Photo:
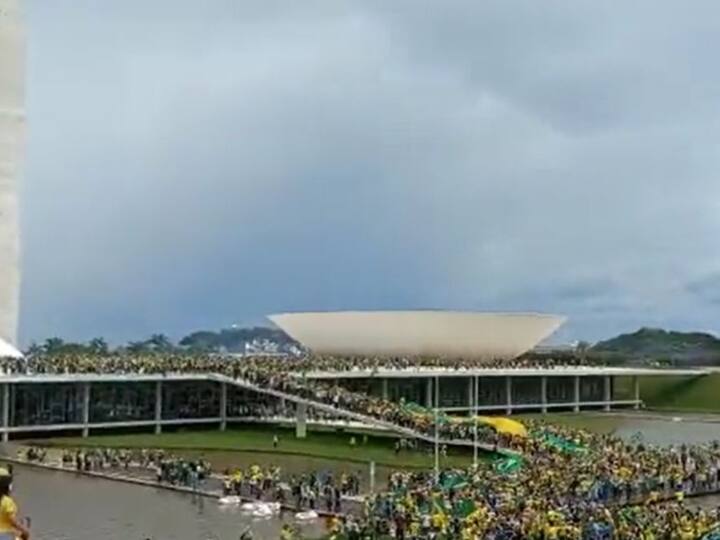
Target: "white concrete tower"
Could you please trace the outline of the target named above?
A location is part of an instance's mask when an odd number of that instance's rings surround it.
[[[20,10],[20,0],[0,0],[0,343],[3,339],[13,344],[17,342],[17,331],[19,307],[20,269],[20,245],[18,203],[18,182],[21,170],[21,159],[23,154],[25,117],[24,110],[24,85],[25,39]]]

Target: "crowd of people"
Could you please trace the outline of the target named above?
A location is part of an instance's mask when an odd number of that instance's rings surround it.
[[[139,374],[209,372],[238,376],[249,371],[278,372],[291,371],[298,374],[328,372],[367,371],[371,373],[380,371],[433,369],[438,370],[466,371],[470,369],[552,369],[571,366],[576,367],[597,365],[597,362],[580,355],[564,355],[558,358],[550,356],[526,356],[515,359],[506,359],[431,357],[396,357],[332,356],[307,355],[298,357],[265,355],[243,356],[229,354],[179,353],[158,353],[134,354],[129,353],[101,355],[46,355],[42,354],[21,358],[0,358],[0,372],[7,374],[61,374],[76,373]]]
[[[25,359],[7,359],[0,362],[0,366],[5,373],[26,374],[157,374],[190,373],[223,375],[261,388],[278,391],[337,409],[340,416],[348,412],[409,430],[428,437],[435,435],[435,419],[431,413],[418,414],[418,410],[407,408],[405,404],[345,388],[332,382],[306,377],[307,373],[313,371],[359,369],[364,366],[379,366],[380,359],[367,360],[367,365],[361,358],[327,357],[310,357],[294,358],[267,356],[240,357],[215,355],[154,354],[144,356],[122,355],[100,356],[38,356]],[[505,442],[502,437],[498,438],[492,430],[460,423],[442,422],[438,435],[444,439],[456,439],[473,440],[477,428],[481,443],[498,446]],[[486,362],[478,360],[469,363],[447,358],[426,358],[416,360],[415,367],[444,367],[448,369],[465,369],[469,366],[485,366]],[[387,365],[393,369],[402,369],[410,364],[410,359],[387,359]],[[314,416],[323,416],[322,409],[313,410]],[[268,412],[278,411],[276,406],[268,406]]]
[[[612,540],[619,539],[662,540],[720,539],[720,514],[715,510],[702,510],[687,504],[686,495],[720,490],[720,443],[658,447],[539,421],[526,421],[529,436],[515,438],[513,444],[520,454],[462,469],[442,470],[436,478],[434,471],[397,471],[391,475],[386,490],[366,496],[362,515],[341,515],[333,522],[331,537],[337,540],[389,539],[426,540],[521,540]],[[309,473],[282,478],[279,467],[254,466],[224,472],[223,493],[342,514],[344,497],[360,494],[359,477],[349,474]],[[158,481],[191,486],[210,473],[207,463],[182,459],[155,450],[93,449],[64,452],[62,461],[85,470],[137,466],[157,469]],[[27,451],[29,459],[45,460],[44,450],[33,447]],[[503,466],[511,458],[516,461],[513,467]]]
[[[233,495],[261,500],[281,500],[283,497],[280,482],[280,468],[275,466],[264,468],[259,465],[255,464],[244,470],[240,468],[225,471],[223,477],[223,495],[228,496]]]
[[[121,468],[127,470],[130,466],[132,462],[132,457],[130,451],[110,449],[87,449],[74,451],[66,450],[62,452],[61,460],[64,467],[74,467],[76,470],[88,472],[93,471],[101,471],[106,469]],[[27,449],[27,455],[26,459],[32,460],[30,457],[34,450],[34,446]]]
[[[284,481],[281,480],[281,472],[279,467],[264,468],[258,465],[253,465],[245,470],[239,468],[225,473],[223,484],[223,496],[234,495],[259,500],[277,502],[294,506],[299,509],[321,509],[329,512],[339,513],[343,511],[342,503],[343,497],[356,496],[360,494],[360,479],[355,473],[341,473],[338,477],[329,471],[314,471],[298,475],[292,475]]]
[[[360,495],[360,484],[359,477],[353,473],[343,473],[338,477],[328,472],[319,473],[312,472],[308,474],[293,475],[289,482],[291,499],[296,508],[322,509],[328,512],[339,513],[343,511],[342,502],[343,497]]]
[[[455,470],[394,473],[387,490],[367,497],[363,516],[338,519],[331,534],[337,539],[390,538],[414,540],[465,539],[518,540],[709,539],[720,530],[719,512],[694,509],[683,501],[686,495],[720,490],[720,445],[714,444],[663,448],[640,444],[630,444],[616,437],[532,421],[527,422],[528,436],[502,435],[487,427],[442,416],[401,401],[394,402],[306,376],[311,371],[429,367],[465,370],[474,363],[437,359],[413,360],[412,366],[400,358],[382,366],[374,359],[244,357],[234,358],[210,355],[152,355],[147,357],[115,356],[97,358],[57,357],[4,362],[5,373],[211,373],[229,376],[248,385],[273,390],[329,408],[379,420],[427,437],[437,432],[443,440],[472,439],[515,451],[499,462]],[[341,510],[341,496],[358,492],[352,482],[308,473],[281,483],[278,470],[257,468],[230,472],[224,483],[225,492],[293,502],[299,507]],[[159,481],[193,485],[208,470],[203,465],[165,456],[154,456],[145,462],[157,466]],[[95,468],[96,463],[126,464],[138,458],[93,451],[74,456],[75,463]]]
[[[210,463],[203,459],[188,459],[171,454],[163,450],[147,449],[87,448],[63,450],[60,457],[63,466],[84,472],[127,471],[132,468],[132,475],[141,472],[154,473],[154,480],[160,483],[198,489],[213,475],[222,482],[222,496],[237,496],[247,499],[285,504],[301,509],[324,510],[331,513],[341,513],[343,508],[342,499],[348,497],[357,497],[360,493],[360,478],[357,473],[347,471],[335,474],[329,471],[313,471],[283,477],[280,467],[254,464],[246,468],[236,468],[213,472]],[[18,457],[27,461],[37,463],[47,463],[48,449],[36,445],[20,448]]]
[[[685,496],[692,493],[717,491],[720,486],[720,448],[718,444],[663,448],[627,443],[615,437],[534,422],[529,425],[531,436],[518,440],[515,447],[523,450],[519,465],[511,469],[494,464],[482,464],[475,468],[442,471],[438,477],[431,471],[394,473],[388,491],[368,497],[363,519],[338,520],[331,538],[342,539],[383,538],[411,539],[568,540],[661,540],[693,540],[714,537],[720,530],[720,515],[717,510],[700,510],[686,504]]]
[[[176,456],[161,450],[147,449],[87,448],[74,450],[65,449],[61,455],[61,462],[64,467],[86,472],[100,472],[108,470],[122,470],[127,471],[132,467],[135,471],[139,470],[153,473],[154,479],[159,483],[182,486],[195,489],[199,489],[212,473],[210,463],[202,458],[189,459]],[[31,446],[23,450],[25,459],[32,462],[45,462],[47,451],[41,447]]]
[[[188,459],[172,456],[168,456],[155,463],[156,478],[156,482],[187,487],[198,490],[210,475],[211,471],[210,464],[202,459]]]

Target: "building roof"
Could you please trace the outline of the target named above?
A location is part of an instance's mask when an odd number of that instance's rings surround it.
[[[507,359],[517,357],[549,336],[565,321],[565,317],[535,313],[499,313],[440,311],[343,311],[339,312],[290,313],[271,315],[270,319],[289,335],[317,354],[377,356],[432,356],[499,359]]]

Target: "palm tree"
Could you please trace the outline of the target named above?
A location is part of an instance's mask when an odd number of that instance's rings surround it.
[[[591,346],[587,341],[579,341],[576,346],[576,353],[583,362],[586,360],[588,352]]]
[[[53,355],[58,354],[63,350],[65,346],[65,342],[60,338],[56,337],[52,337],[45,340],[43,347],[45,353],[49,355]]]
[[[147,342],[143,341],[132,341],[127,344],[126,349],[129,353],[136,354],[142,353],[146,351],[148,347]]]
[[[101,337],[96,337],[89,342],[88,347],[91,353],[97,355],[103,356],[108,355],[109,347],[106,341]]]
[[[153,334],[147,341],[146,343],[156,350],[162,351],[166,351],[172,349],[173,345],[169,338],[163,334]]]
[[[33,341],[29,346],[25,352],[25,355],[29,357],[36,356],[38,356],[42,354],[44,350],[42,346]]]

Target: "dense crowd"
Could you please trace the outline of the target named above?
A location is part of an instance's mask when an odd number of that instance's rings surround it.
[[[356,369],[363,364],[361,359],[333,357],[315,357],[293,358],[266,356],[239,357],[211,355],[157,354],[142,356],[123,355],[107,356],[40,356],[23,359],[7,359],[0,363],[5,373],[40,374],[86,374],[91,373],[114,374],[154,374],[191,373],[224,375],[262,388],[275,390],[401,427],[429,437],[434,435],[435,421],[431,413],[421,414],[401,403],[346,389],[338,385],[302,376],[309,371]],[[460,423],[442,422],[439,433],[440,438],[473,440],[476,427]],[[460,369],[460,361],[443,358],[427,358],[417,360],[416,366]],[[497,445],[505,442],[491,430],[479,426],[480,441],[490,445]],[[398,369],[410,365],[407,359],[388,359],[388,365]],[[380,360],[372,359],[366,366],[377,366]],[[312,413],[319,417],[323,413],[318,409]],[[473,365],[481,366],[486,364],[478,360]]]
[[[210,462],[203,459],[188,459],[171,454],[163,450],[149,449],[87,448],[73,450],[67,449],[62,452],[60,458],[64,467],[86,472],[100,472],[133,469],[130,474],[153,473],[155,482],[198,489],[213,475],[222,482],[222,496],[237,496],[247,499],[287,504],[299,509],[315,509],[338,513],[343,511],[342,503],[343,497],[357,497],[360,493],[360,477],[354,472],[342,472],[336,475],[329,471],[313,471],[283,477],[280,467],[254,464],[246,468],[235,468],[213,473]],[[47,449],[33,445],[21,449],[18,457],[31,462],[47,463]]]
[[[565,355],[560,358],[545,356],[527,356],[514,359],[503,359],[431,357],[396,357],[328,356],[308,355],[300,357],[259,355],[253,356],[189,353],[154,353],[138,355],[128,354],[92,355],[39,355],[22,358],[0,358],[0,371],[6,374],[52,374],[85,373],[124,374],[136,373],[143,374],[190,372],[200,373],[206,372],[220,373],[228,375],[249,370],[268,372],[289,371],[299,374],[318,372],[365,371],[373,372],[395,370],[414,370],[425,369],[461,371],[472,369],[552,369],[571,366],[591,366],[595,363],[580,355]]]
[[[160,483],[167,483],[173,485],[179,485],[198,490],[207,479],[211,473],[210,464],[201,459],[187,459],[170,456],[160,460],[155,463],[156,481]]]
[[[93,472],[100,472],[107,469],[122,469],[127,470],[131,467],[152,471],[157,482],[199,489],[211,474],[210,463],[202,459],[187,459],[175,456],[162,450],[99,448],[72,450],[63,451],[61,458],[64,467],[74,467],[77,471]],[[41,454],[45,458],[45,450],[39,448],[31,447],[26,450],[26,459],[34,462],[34,455]]]
[[[660,448],[643,445],[630,445],[614,437],[536,423],[530,426],[532,435],[517,444],[523,451],[521,461],[513,469],[493,464],[460,470],[443,470],[438,478],[431,472],[395,472],[386,492],[368,498],[363,519],[340,520],[335,525],[334,538],[460,539],[519,540],[605,540],[618,539],[661,540],[691,540],[710,537],[719,529],[720,517],[717,511],[698,510],[686,505],[684,499],[686,494],[717,490],[720,486],[720,448],[717,444]]]
[[[442,417],[420,407],[376,397],[303,376],[310,371],[349,369],[380,369],[377,359],[304,358],[294,359],[267,357],[230,358],[219,356],[152,355],[147,357],[120,356],[35,358],[2,363],[6,373],[217,373],[266,389],[272,389],[336,409],[380,420],[428,436],[437,430],[443,439],[474,439],[517,451],[499,462],[466,469],[445,470],[437,478],[433,472],[394,473],[388,490],[367,498],[363,517],[339,519],[333,526],[335,539],[393,538],[403,540],[475,539],[502,540],[609,540],[620,539],[661,540],[693,540],[712,537],[720,528],[719,512],[694,509],[684,502],[685,495],[720,490],[720,445],[714,444],[663,448],[642,444],[630,444],[616,437],[530,421],[527,437],[500,435],[486,426],[477,431],[477,424]],[[342,479],[310,474],[290,479],[285,487],[277,470],[257,468],[230,472],[224,483],[225,492],[283,500],[288,497],[299,506],[339,510],[342,494],[354,493]],[[153,456],[148,462],[157,466],[159,480],[191,485],[204,469],[203,465],[165,456]],[[473,363],[436,359],[414,360],[412,366],[466,370]],[[77,463],[129,462],[136,458],[85,452]],[[412,367],[400,358],[382,366],[397,370]]]
[[[258,465],[253,465],[244,470],[239,468],[225,473],[223,484],[223,496],[235,495],[260,500],[266,500],[292,505],[296,508],[320,509],[337,513],[342,512],[342,498],[348,496],[357,496],[360,492],[360,479],[355,473],[341,473],[339,478],[327,471],[315,471],[299,475],[293,475],[285,482],[281,482],[281,472],[279,467],[270,467],[264,468]]]

